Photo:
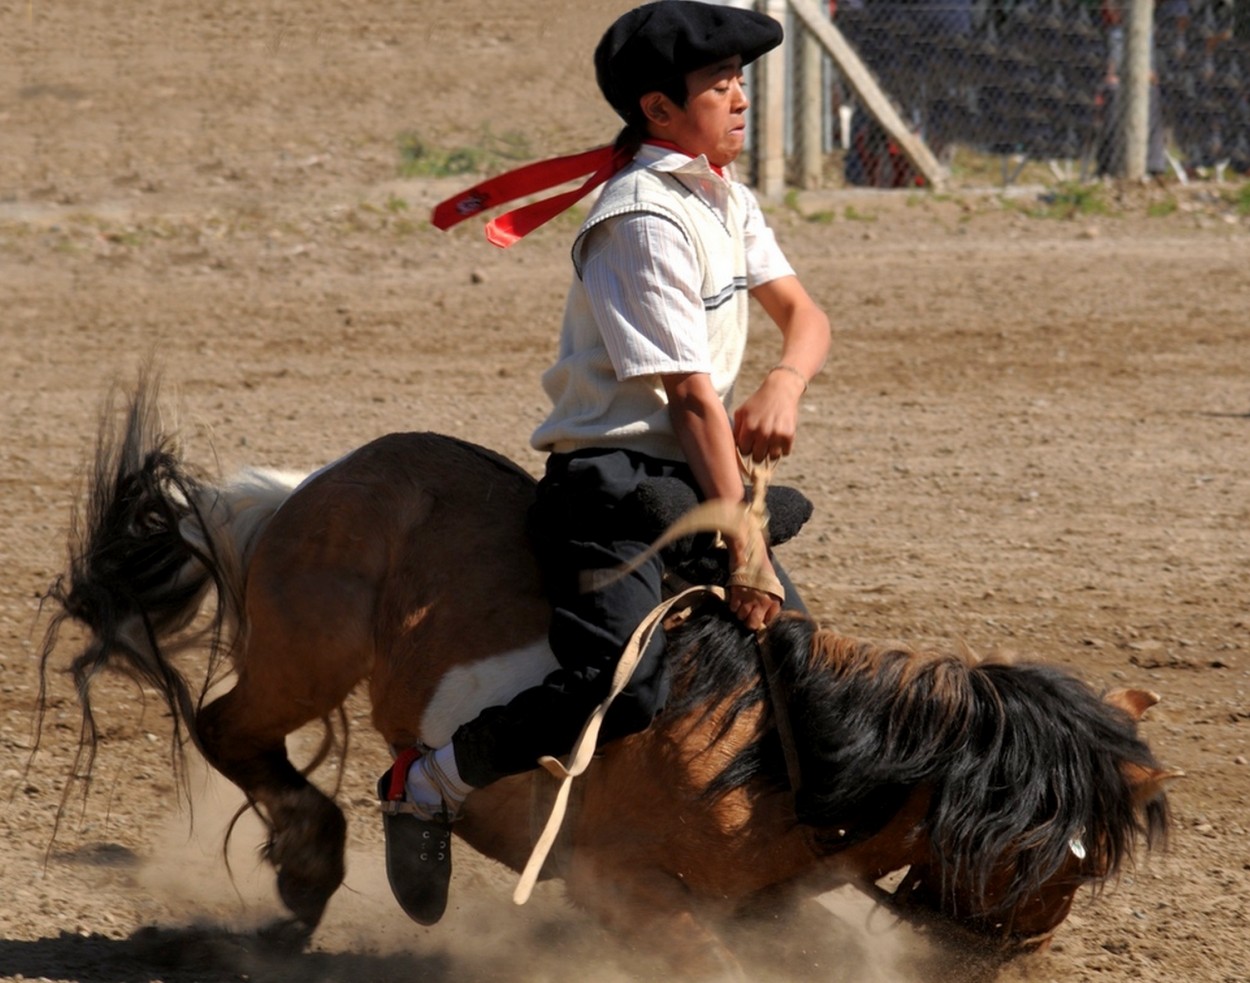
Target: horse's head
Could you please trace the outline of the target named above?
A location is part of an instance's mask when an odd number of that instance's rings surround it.
[[[792,789],[794,815],[812,853],[835,877],[865,885],[888,909],[944,938],[1002,959],[1040,948],[1066,918],[1082,885],[1098,886],[1114,876],[1142,838],[1148,847],[1164,840],[1169,819],[1163,785],[1178,774],[1161,768],[1137,728],[1143,713],[1159,698],[1142,690],[1121,690],[1102,697],[1069,671],[1037,663],[981,660],[970,654],[921,653],[893,646],[877,646],[792,618],[775,621],[766,640],[775,679],[759,683],[751,658],[726,656],[734,647],[714,632],[737,630],[709,618],[671,634],[699,658],[684,657],[673,705],[688,712],[711,703],[730,706],[731,715],[772,693],[777,727],[739,751],[707,788],[715,795],[755,782],[761,789]],[[906,868],[906,875],[892,894],[875,888],[883,874]]]
[[[882,899],[893,911],[933,932],[945,941],[1003,959],[1043,949],[1069,914],[1079,888],[1088,885],[1097,889],[1116,873],[1136,833],[1144,834],[1148,845],[1165,833],[1166,819],[1165,785],[1182,773],[1124,760],[1118,767],[1123,779],[1124,813],[1132,828],[1114,828],[1092,815],[1087,826],[1068,836],[1062,852],[1041,870],[1030,869],[1029,863],[1045,853],[1032,848],[1003,853],[997,864],[981,871],[965,867],[952,875],[949,865],[934,861],[911,866],[896,892]],[[1160,698],[1142,690],[1117,690],[1104,696],[1105,702],[1127,714],[1136,723],[1144,712]],[[1038,830],[1033,843],[1038,846],[1051,831]]]

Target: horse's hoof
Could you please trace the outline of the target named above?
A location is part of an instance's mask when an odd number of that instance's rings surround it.
[[[283,953],[299,953],[307,948],[313,934],[315,927],[295,918],[285,918],[276,920],[261,928],[257,934],[259,940],[267,947]]]
[[[267,850],[267,856],[276,869],[278,895],[295,919],[309,927],[309,933],[319,922],[329,899],[342,882],[345,872],[343,857],[346,834],[346,823],[342,813],[332,802],[308,786],[303,792],[296,795],[291,806],[275,824],[276,830]]]
[[[332,880],[329,885],[321,881],[303,876],[298,876],[286,868],[279,868],[277,879],[278,895],[285,906],[291,913],[294,921],[307,925],[310,934],[320,921],[331,893],[337,885],[338,880]]]

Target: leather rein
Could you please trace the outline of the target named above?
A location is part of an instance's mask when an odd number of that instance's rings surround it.
[[[556,840],[567,810],[573,780],[587,770],[596,750],[598,734],[610,705],[627,684],[655,632],[669,615],[688,611],[708,596],[726,600],[726,590],[716,585],[689,586],[661,602],[636,628],[616,667],[607,697],[592,711],[565,764],[553,756],[541,757],[538,764],[560,782],[551,811],[525,866],[512,896],[518,906],[527,902]],[[675,524],[644,555],[614,574],[618,577],[674,539],[693,531],[720,532],[728,528],[756,527],[762,535],[766,533],[768,519],[765,496],[778,460],[755,462],[740,456],[741,471],[752,487],[751,502],[727,512],[714,503],[704,503]],[[801,778],[787,702],[766,637],[766,628],[755,633],[776,726],[783,748],[792,794],[799,790]],[[731,576],[731,581],[780,594],[781,586],[775,577],[761,572],[761,557],[748,555],[747,563]]]

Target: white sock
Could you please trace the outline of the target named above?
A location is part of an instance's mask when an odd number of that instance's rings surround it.
[[[445,809],[454,815],[473,788],[462,780],[456,765],[453,744],[449,744],[419,757],[410,767],[405,781],[406,797],[408,801],[436,812]]]

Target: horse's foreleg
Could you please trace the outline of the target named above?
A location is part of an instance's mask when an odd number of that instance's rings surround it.
[[[276,870],[280,898],[301,925],[305,939],[319,923],[327,901],[343,880],[346,822],[340,809],[293,767],[285,749],[285,729],[268,718],[266,728],[259,727],[260,715],[249,704],[249,689],[242,684],[204,708],[197,720],[197,733],[210,764],[237,785],[259,809],[271,829],[266,855]]]
[[[625,862],[596,862],[575,855],[572,869],[565,880],[570,898],[596,915],[602,923],[630,945],[664,959],[680,979],[695,981],[743,981],[747,978],[740,964],[721,939],[700,920],[694,912],[689,893],[680,882],[668,874]]]

